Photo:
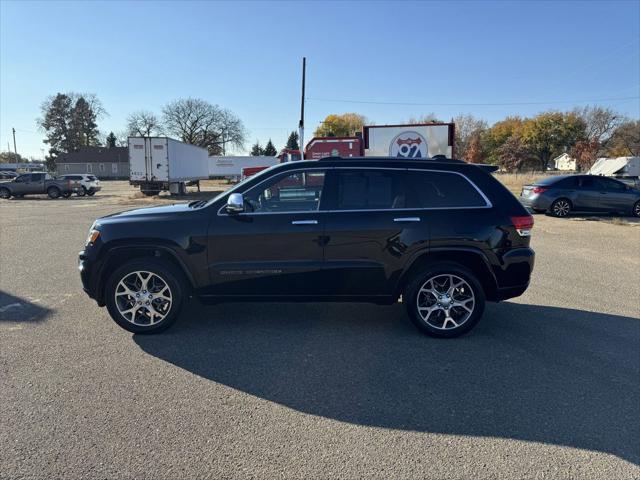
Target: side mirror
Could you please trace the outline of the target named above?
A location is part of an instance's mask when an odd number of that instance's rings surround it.
[[[243,195],[239,193],[231,193],[228,198],[226,207],[226,211],[231,214],[241,213],[245,210],[244,206],[244,202]]]

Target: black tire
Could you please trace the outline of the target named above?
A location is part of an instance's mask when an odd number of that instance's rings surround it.
[[[540,209],[532,208],[532,211],[535,213],[540,214],[545,212],[545,210],[544,209]]]
[[[81,187],[76,193],[78,197],[84,197],[87,193],[86,187],[82,186]]]
[[[5,199],[10,199],[11,197],[11,191],[7,188],[3,188],[5,187],[1,188],[0,189],[0,198]]]
[[[152,190],[146,190],[141,192],[146,196],[154,196],[159,195],[160,191],[156,190],[150,191]]]
[[[71,197],[72,192],[63,192],[62,195],[62,197],[66,199]]]
[[[60,197],[61,195],[61,191],[58,187],[52,186],[47,189],[47,193],[50,198],[52,199],[56,199]]]
[[[460,264],[444,262],[430,265],[413,277],[408,283],[403,293],[403,300],[409,317],[416,327],[424,333],[430,336],[440,338],[453,338],[468,332],[477,324],[482,316],[486,302],[484,289],[473,272]],[[420,293],[422,287],[428,283],[430,279],[439,279],[449,275],[462,280],[467,283],[458,293],[468,295],[467,285],[470,289],[473,299],[470,313],[463,313],[462,307],[453,306],[446,312],[458,321],[467,316],[459,325],[447,328],[448,321],[443,321],[443,326],[438,326],[439,319],[445,317],[444,310],[435,306],[437,304],[429,305],[436,308],[435,312],[427,314],[427,321],[422,317],[419,311],[418,296],[423,305],[428,301],[437,302],[436,297],[427,293]],[[451,296],[456,297],[455,293]]]
[[[560,198],[555,200],[550,206],[548,212],[550,215],[559,218],[563,218],[568,216],[571,211],[573,207],[571,201],[565,198]]]
[[[632,211],[632,216],[636,217],[640,217],[640,201],[637,201],[634,205]]]
[[[105,299],[107,308],[113,320],[124,329],[137,334],[150,334],[162,332],[171,326],[178,319],[187,295],[188,285],[181,271],[168,262],[152,258],[134,259],[115,270],[108,279],[105,288]],[[119,312],[115,296],[120,281],[136,271],[150,272],[162,279],[169,288],[172,300],[171,306],[163,319],[152,325],[142,325],[133,323]],[[145,308],[144,305],[138,308]]]
[[[87,195],[91,196],[95,195],[96,191],[92,189],[90,189],[86,191]]]

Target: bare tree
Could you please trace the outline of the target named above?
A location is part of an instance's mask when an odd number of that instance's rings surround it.
[[[127,118],[127,132],[129,136],[140,136],[144,137],[157,136],[162,134],[162,126],[157,116],[151,112],[142,110],[131,113]]]
[[[416,124],[431,123],[444,123],[437,116],[435,113],[431,112],[431,113],[421,115],[417,117],[410,117],[405,123],[410,124],[414,125]]]
[[[597,106],[588,106],[581,108],[576,108],[573,113],[583,121],[584,125],[584,137],[576,142],[571,151],[571,155],[576,159],[580,167],[586,169],[590,168],[595,162],[598,157],[603,153],[617,128],[625,121],[625,117],[619,114],[611,109]]]
[[[242,122],[234,113],[201,99],[189,98],[176,100],[166,105],[163,109],[163,115],[164,125],[167,132],[178,137],[184,142],[200,146],[208,149],[210,154],[226,153],[226,145],[229,144],[236,148],[242,148],[246,137],[246,131]]]

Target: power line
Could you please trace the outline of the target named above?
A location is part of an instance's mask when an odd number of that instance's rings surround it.
[[[514,102],[493,102],[449,103],[431,102],[427,103],[421,102],[401,102],[379,101],[340,99],[318,98],[305,98],[309,101],[337,103],[371,104],[380,105],[395,105],[418,106],[507,106],[530,105],[574,104],[585,103],[607,102],[618,101],[627,101],[640,99],[640,96],[633,96],[629,97],[613,97],[587,100],[557,101]]]

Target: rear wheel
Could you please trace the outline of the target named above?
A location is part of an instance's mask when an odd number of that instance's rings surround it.
[[[4,188],[0,188],[0,198],[5,199],[9,199],[11,196],[11,192],[9,189],[2,187]]]
[[[56,199],[60,197],[61,195],[61,191],[58,187],[52,186],[47,189],[47,192],[48,196],[52,199]]]
[[[187,287],[182,274],[171,264],[157,260],[144,258],[131,261],[116,270],[110,277],[106,285],[105,296],[107,308],[114,321],[123,328],[134,333],[158,333],[170,327],[177,319],[181,310]]]
[[[87,195],[91,196],[95,195],[96,191],[92,189],[90,189],[86,191]]]
[[[141,192],[146,196],[154,196],[159,194],[160,192],[157,190],[146,190]]]
[[[62,192],[62,197],[65,198],[67,198],[71,197],[72,192],[64,192],[63,194]]]
[[[481,317],[485,306],[485,297],[484,290],[474,274],[463,266],[453,263],[441,263],[430,266],[425,270],[414,277],[406,287],[403,297],[409,317],[414,324],[423,332],[433,337],[446,338],[456,337],[469,331],[477,324]]]
[[[549,208],[549,212],[552,216],[561,218],[567,216],[570,212],[572,208],[571,202],[567,199],[562,198],[554,201]]]

